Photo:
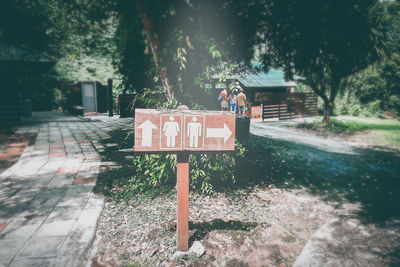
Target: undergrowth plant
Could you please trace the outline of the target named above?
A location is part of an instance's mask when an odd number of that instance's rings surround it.
[[[235,151],[229,154],[199,154],[191,155],[189,160],[190,168],[190,185],[191,189],[207,194],[211,194],[217,189],[221,189],[226,186],[230,186],[236,183],[235,168],[238,161],[243,160],[246,149],[241,143],[237,142]],[[176,169],[177,159],[176,155],[170,154],[146,154],[142,155],[138,155],[133,159],[133,164],[136,168],[136,174],[127,181],[124,186],[125,192],[131,194],[144,193],[156,188],[162,188],[165,186],[174,186],[176,183]]]

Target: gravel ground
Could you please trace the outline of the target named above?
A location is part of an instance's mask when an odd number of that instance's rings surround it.
[[[156,197],[150,198],[143,195],[138,195],[129,201],[118,202],[109,198],[100,217],[94,245],[91,252],[92,256],[92,266],[252,266],[291,266],[307,241],[313,233],[333,215],[332,208],[326,204],[312,196],[306,196],[303,191],[286,191],[268,186],[262,187],[258,186],[251,189],[234,190],[227,193],[218,193],[213,196],[206,196],[194,192],[190,194],[189,228],[190,244],[196,240],[200,241],[205,248],[205,254],[199,258],[193,255],[188,255],[176,261],[170,259],[176,251],[176,190],[161,194]]]

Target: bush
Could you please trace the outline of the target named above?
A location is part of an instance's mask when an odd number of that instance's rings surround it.
[[[371,114],[375,114],[373,115],[380,113],[382,110],[382,101],[378,100],[377,100],[375,101],[374,101],[368,104],[367,107]]]
[[[351,107],[349,111],[350,115],[354,116],[358,116],[360,115],[360,111],[361,109],[359,105],[355,105],[351,106]]]
[[[189,160],[190,164],[190,187],[194,190],[200,191],[207,194],[211,194],[217,189],[221,189],[226,186],[235,184],[235,167],[238,160],[242,160],[246,150],[243,145],[237,142],[235,151],[231,154],[201,154],[191,155]],[[130,192],[130,194],[144,192],[153,188],[167,185],[172,186],[176,184],[176,169],[177,159],[176,155],[169,154],[165,155],[155,154],[147,154],[143,155],[137,155],[133,161],[133,163],[136,168],[136,174],[125,183],[125,193]]]
[[[341,105],[336,109],[338,110],[338,114],[343,115],[348,115],[349,112],[348,111],[345,105]]]
[[[363,109],[362,109],[360,113],[365,117],[372,117],[373,115],[373,113],[367,108]]]
[[[390,95],[389,102],[389,106],[392,110],[398,114],[400,114],[400,95],[392,95],[391,97]]]
[[[62,94],[60,90],[56,88],[54,88],[53,91],[53,98],[54,100],[53,109],[59,109],[61,107],[62,99]]]
[[[231,154],[200,154],[191,156],[190,165],[190,185],[192,189],[200,191],[204,193],[210,194],[216,189],[218,190],[224,187],[233,185],[236,181],[236,174],[235,170],[237,162],[243,159],[246,150],[243,145],[236,141],[236,150]]]

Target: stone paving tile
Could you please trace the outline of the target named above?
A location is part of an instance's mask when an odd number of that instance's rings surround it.
[[[76,178],[73,182],[74,185],[81,184],[86,184],[95,185],[95,182],[96,178],[94,177],[86,177],[82,178]]]
[[[86,259],[86,254],[94,236],[96,225],[104,203],[102,198],[98,198],[91,192],[98,174],[101,161],[101,157],[97,152],[104,151],[104,147],[99,140],[110,139],[109,132],[115,129],[129,126],[133,119],[120,119],[97,116],[95,122],[85,119],[85,121],[71,117],[64,117],[58,114],[46,112],[34,125],[18,127],[19,132],[33,132],[38,134],[34,143],[26,147],[18,162],[0,174],[1,185],[0,190],[0,265],[17,266],[83,266]],[[33,124],[36,120],[30,120]]]
[[[67,190],[64,188],[43,188],[45,189],[41,190],[40,194],[36,195],[36,197],[32,200],[31,205],[33,207],[37,206],[44,207],[48,206],[49,207],[55,207],[59,200],[63,197]]]
[[[66,207],[60,206],[62,207],[56,207],[48,217],[46,221],[49,222],[64,220],[74,220],[78,219],[82,212],[82,208],[78,207]]]
[[[18,213],[23,211],[29,207],[30,202],[18,202],[10,201],[12,202],[7,202],[1,203],[0,212],[0,218],[4,219],[7,221],[17,215]]]
[[[0,239],[0,266],[7,266],[14,258],[17,254],[24,246],[26,241],[22,239]]]
[[[55,174],[53,173],[45,173],[47,174],[42,174],[36,175],[31,179],[26,181],[25,184],[25,190],[27,190],[30,188],[34,188],[39,189],[49,184],[50,181],[54,178]]]
[[[59,174],[57,173],[47,186],[53,188],[58,188],[67,186],[72,184],[74,181],[76,174]]]
[[[15,220],[9,224],[7,228],[4,231],[4,233],[1,233],[0,236],[5,238],[6,239],[18,239],[25,240],[32,236],[35,232],[42,224],[45,219],[43,216],[41,221],[37,220],[27,220],[23,221]]]
[[[43,223],[40,227],[34,234],[35,237],[45,237],[60,236],[64,236],[68,235],[69,232],[72,227],[76,221],[76,219],[71,219],[73,220],[60,220],[48,222]]]
[[[63,207],[67,206],[76,207],[84,207],[89,197],[89,193],[91,192],[92,188],[92,186],[79,186],[75,185],[70,187],[64,196],[57,205],[57,207]]]
[[[55,262],[55,259],[53,258],[38,258],[40,259],[32,258],[21,258],[13,261],[9,266],[10,267],[47,267],[54,266]]]
[[[3,230],[7,227],[8,223],[0,223],[0,234],[1,234]]]
[[[18,214],[15,218],[16,221],[30,220],[31,224],[32,223],[39,221],[43,222],[49,215],[49,214],[54,210],[49,208],[45,209],[40,207],[35,207],[26,210]]]
[[[87,253],[88,247],[84,245],[92,240],[96,230],[97,222],[97,218],[99,217],[104,205],[104,199],[96,197],[91,197],[85,206],[78,220],[72,229],[66,240],[63,245],[57,258],[58,262],[66,264],[72,266],[79,266],[80,262],[84,261]],[[62,264],[58,264],[55,266],[63,266]],[[75,254],[75,258],[71,256]]]
[[[52,237],[34,237],[29,240],[26,244],[22,251],[17,255],[17,259],[19,258],[42,257],[56,257],[58,250],[61,246],[63,241],[65,240],[65,236],[54,236]]]
[[[70,175],[79,173],[78,172],[79,168],[80,167],[77,168],[73,166],[70,165],[72,165],[71,161],[70,163],[66,165],[68,166],[64,166],[60,167],[57,171],[57,174],[66,174]],[[79,167],[81,164],[79,161]]]

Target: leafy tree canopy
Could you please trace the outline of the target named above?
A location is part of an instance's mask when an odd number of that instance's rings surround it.
[[[320,1],[302,1],[290,0],[274,1],[270,0],[267,4],[268,15],[265,19],[265,27],[262,31],[265,45],[265,51],[261,56],[265,67],[272,65],[283,67],[287,76],[297,74],[304,78],[303,82],[310,86],[325,102],[324,122],[328,122],[336,95],[344,78],[363,69],[383,56],[388,39],[385,28],[387,24],[383,15],[384,7],[375,0],[333,1],[326,0]]]
[[[382,2],[375,0],[313,0],[304,2],[299,0],[250,0],[246,1],[232,0],[159,0],[147,1],[141,0],[99,1],[79,0],[66,1],[56,0],[27,0],[15,1],[7,0],[1,3],[3,12],[0,34],[8,39],[23,43],[29,43],[34,47],[46,49],[62,56],[66,53],[73,56],[82,54],[82,49],[112,55],[114,65],[123,76],[126,88],[133,88],[139,93],[145,88],[163,92],[168,100],[175,99],[191,106],[209,102],[207,82],[213,73],[229,66],[249,66],[257,50],[265,71],[272,66],[283,68],[288,77],[297,74],[325,101],[325,120],[329,118],[336,95],[344,78],[365,68],[382,57],[389,44],[395,46],[398,35],[388,33],[398,32],[398,24],[392,24],[397,2]],[[109,31],[110,20],[114,20],[116,26],[115,35],[105,39]],[[19,32],[23,25],[30,25]]]

